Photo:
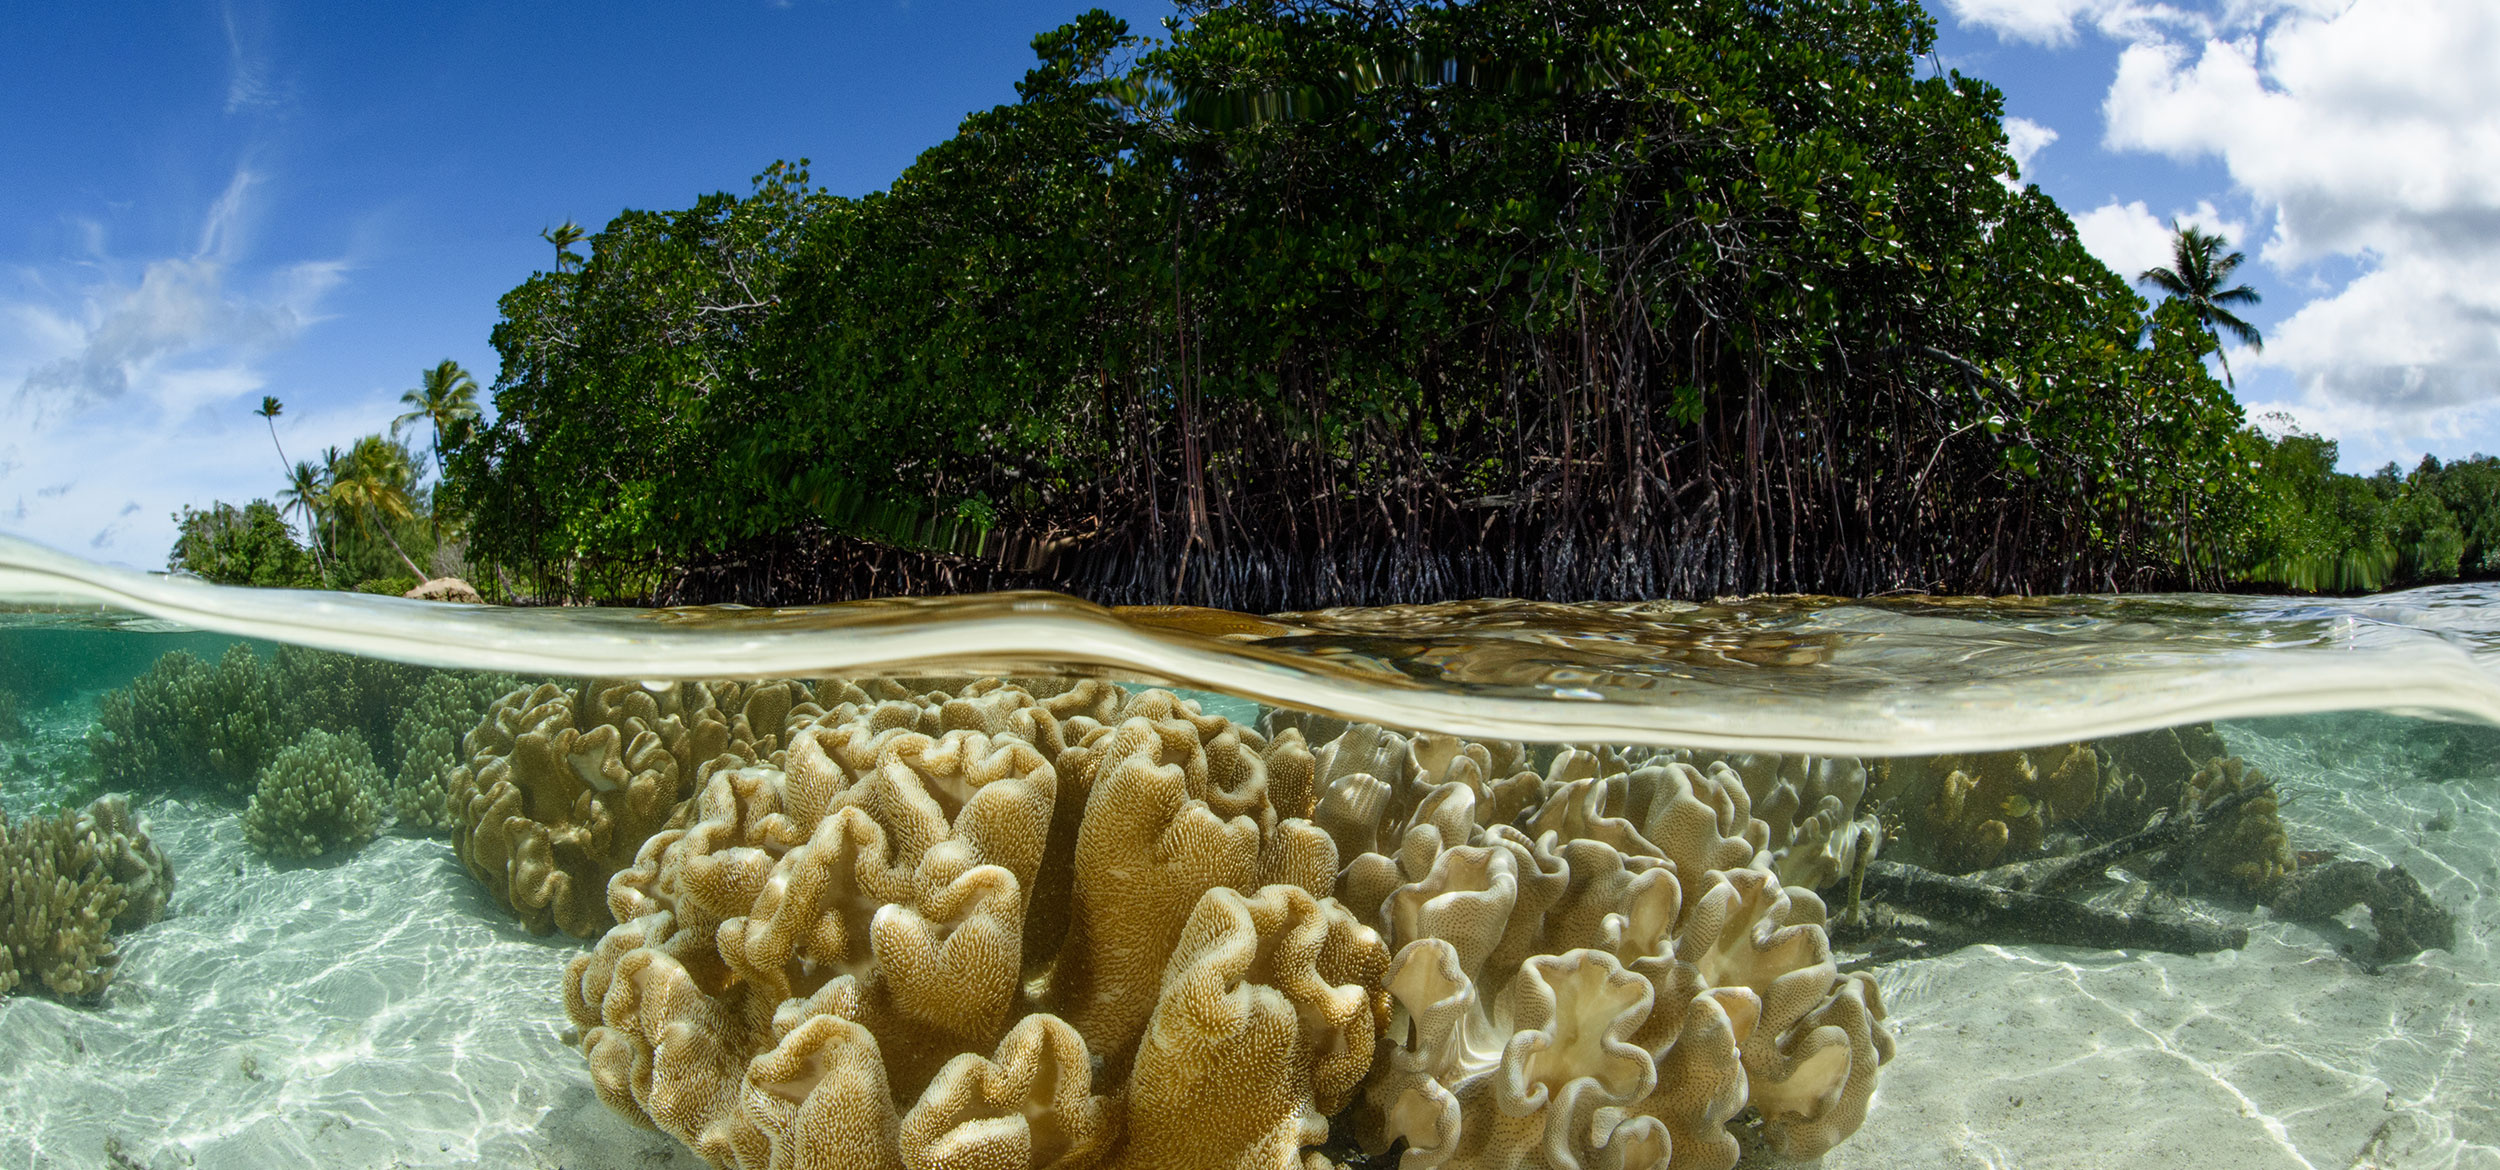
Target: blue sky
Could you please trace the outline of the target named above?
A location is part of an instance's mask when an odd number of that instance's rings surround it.
[[[774,158],[810,157],[817,182],[845,194],[879,188],[968,111],[1011,99],[1032,35],[1076,13],[1077,0],[885,0],[335,5],[238,0],[227,3],[7,5],[0,14],[0,379],[0,529],[105,561],[161,568],[179,505],[273,494],[282,465],[254,408],[264,393],[286,401],[276,436],[294,459],[385,426],[420,369],[449,356],[492,381],[495,299],[550,258],[537,232],[571,217],[595,228],[622,207],[679,207],[708,190],[737,190]],[[2280,409],[2345,443],[2347,468],[2500,449],[2500,71],[2500,4],[2477,0],[1936,0],[1941,62],[2002,87],[2026,171],[2074,215],[2094,250],[2124,272],[2161,260],[2162,231],[2174,215],[2224,229],[2249,252],[2266,352],[2231,356],[2252,414]],[[1145,30],[1171,9],[1166,0],[1105,3]]]

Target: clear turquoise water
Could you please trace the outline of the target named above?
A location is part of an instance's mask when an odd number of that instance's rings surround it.
[[[1863,761],[1875,776],[1841,819],[1871,818],[1885,858],[1960,869],[1917,825],[1935,805],[1919,761],[2078,744],[2111,770],[2133,734],[2207,724],[2226,752],[2269,778],[2285,846],[2313,870],[2336,861],[2402,868],[2454,923],[2445,944],[2390,958],[2369,908],[2295,919],[2257,893],[2140,854],[2063,893],[2105,909],[2137,908],[2245,937],[2200,953],[2048,942],[2021,928],[1830,930],[1834,963],[1878,987],[1892,1047],[1861,1125],[1811,1165],[2034,1166],[2264,1166],[2500,1166],[2500,1006],[2491,938],[2500,910],[2500,729],[2500,595],[2462,586],[2357,602],[2200,597],[1934,603],[1773,599],[1705,606],[1569,607],[1493,603],[1251,619],[1203,613],[1116,613],[1042,597],[789,611],[500,611],[217,588],[114,573],[11,544],[0,549],[0,675],[17,717],[0,720],[0,804],[18,824],[114,790],[127,794],[174,875],[165,916],[115,936],[109,985],[98,995],[58,995],[31,983],[0,999],[0,1166],[702,1166],[687,1140],[643,1127],[601,1098],[564,999],[568,967],[593,941],[527,929],[441,828],[395,811],[379,790],[375,836],[306,859],[268,855],[245,832],[256,776],[134,772],[106,747],[106,707],[173,651],[212,663],[235,645],[256,656],[282,709],[363,740],[381,783],[443,790],[444,776],[408,774],[396,716],[432,674],[639,680],[650,695],[693,694],[680,680],[907,678],[906,691],[957,690],[977,676],[1114,678],[1133,696],[1160,684],[1269,741],[1289,727],[1321,746],[1342,727],[1299,714],[1316,709],[1386,728],[1395,744],[1454,735],[1562,783],[1575,744],[1596,777],[1741,750]],[[2055,857],[2125,834],[2075,819],[1989,862]],[[280,645],[323,647],[408,666],[281,671]],[[1781,1166],[1755,1108],[1732,1119],[1748,1165]],[[1843,915],[1847,867],[1791,875]],[[1530,807],[1510,823],[1571,835],[1602,831]],[[401,705],[339,715],[348,692]],[[1342,1114],[1326,1156],[1355,1162]]]

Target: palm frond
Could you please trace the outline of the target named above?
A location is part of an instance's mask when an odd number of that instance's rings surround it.
[[[2217,308],[2209,318],[2210,323],[2220,331],[2229,333],[2252,351],[2262,351],[2263,339],[2259,330],[2239,317]]]

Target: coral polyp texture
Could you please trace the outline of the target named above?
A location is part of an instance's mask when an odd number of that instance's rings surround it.
[[[499,697],[518,689],[519,680],[509,675],[438,672],[426,678],[407,707],[396,718],[391,739],[399,767],[387,786],[385,798],[401,832],[438,835],[448,832],[452,822],[448,802],[450,774],[465,759],[460,750],[464,738]]]
[[[14,823],[0,810],[0,994],[35,985],[61,998],[91,997],[105,990],[120,960],[111,936],[137,929],[161,918],[173,889],[170,866],[131,813],[126,796],[110,793],[80,810],[36,816]]]
[[[241,820],[246,842],[261,853],[278,857],[307,859],[367,843],[377,834],[380,816],[376,793],[384,781],[363,740],[355,734],[310,731],[283,749],[260,771],[256,788]]]
[[[901,697],[819,683],[813,718],[787,724],[782,746],[708,769],[686,810],[651,835],[605,887],[613,927],[566,972],[565,1001],[602,1100],[726,1168],[1326,1167],[1320,1147],[1405,1148],[1406,1167],[1732,1166],[1738,1122],[1756,1123],[1770,1147],[1810,1157],[1858,1128],[1890,1043],[1871,981],[1835,970],[1817,896],[1782,883],[1737,773],[1661,763],[1626,771],[1589,752],[1531,753],[1519,745],[1400,735],[1363,724],[1244,727],[1168,692],[1083,683],[1046,696],[989,680]]]
[[[462,742],[463,762],[446,776],[446,809],[457,854],[472,874],[530,930],[593,937],[613,924],[605,902],[608,878],[631,863],[644,842],[687,812],[692,798],[717,770],[777,762],[791,732],[827,714],[820,698],[852,713],[876,705],[878,698],[850,684],[828,683],[822,697],[804,681],[689,682],[650,687],[622,679],[519,688],[495,700]],[[888,717],[943,719],[943,712],[925,712],[888,683],[879,692],[895,700]]]
[[[249,796],[260,767],[286,742],[287,723],[265,662],[248,647],[232,645],[214,666],[185,651],[168,652],[127,686],[98,696],[97,721],[87,740],[98,778],[111,787],[144,790],[199,788],[226,797]]]

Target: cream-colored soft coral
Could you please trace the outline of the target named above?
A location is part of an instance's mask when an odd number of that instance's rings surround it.
[[[1755,830],[1722,822],[1734,776],[1707,777],[1681,764],[1632,783],[1585,776],[1551,785],[1552,794],[1576,801],[1552,822],[1600,835],[1567,837],[1551,826],[1534,840],[1504,826],[1436,857],[1430,873],[1390,897],[1386,915],[1395,952],[1388,983],[1399,1010],[1367,1101],[1382,1125],[1376,1140],[1405,1139],[1407,1167],[1732,1166],[1737,1150],[1726,1125],[1750,1102],[1763,1114],[1766,1137],[1781,1149],[1819,1153],[1862,1122],[1877,1065],[1891,1053],[1871,984],[1837,975],[1823,930],[1823,903],[1750,863],[1706,869],[1700,859],[1752,857]],[[1546,1003],[1556,962],[1570,962],[1583,1021],[1565,1042]],[[1647,1080],[1626,1077],[1616,1058],[1639,1052]],[[1528,1062],[1515,1037],[1533,1033],[1549,1036]],[[1598,993],[1619,979],[1640,983],[1646,994]],[[1663,856],[1623,852],[1613,840],[1653,847]]]
[[[1083,1166],[1102,1156],[1159,1166],[1172,1149],[1213,1164],[1293,1165],[1355,1089],[1384,1012],[1385,946],[1335,904],[1318,898],[1334,867],[1328,837],[1300,817],[1279,817],[1265,776],[1275,745],[1162,692],[1126,699],[1117,725],[1074,714],[1064,726],[1085,736],[1054,765],[1020,734],[875,728],[886,701],[797,729],[775,767],[716,770],[681,826],[656,833],[607,891],[617,926],[568,971],[566,997],[603,1099],[725,1166]],[[1129,1097],[1220,1102],[1228,1119],[1265,1118],[1232,1137],[1160,1125],[1122,1103]],[[1047,963],[1025,954],[1034,894],[1060,864],[1077,910]],[[1080,821],[1064,862],[1050,856],[1055,829]],[[1226,1063],[1249,1077],[1194,1078],[1190,1069]]]
[[[1355,923],[1334,901],[1321,902],[1296,885],[1270,885],[1248,896],[1220,887],[1200,897],[1168,961],[1156,1006],[1135,1057],[1128,1092],[1129,1127],[1120,1165],[1133,1168],[1188,1167],[1286,1170],[1301,1163],[1300,1150],[1328,1139],[1328,1116],[1347,1103],[1368,1066],[1389,1007],[1381,983],[1389,955],[1374,931]]]
[[[1722,767],[1706,773],[1686,763],[1651,764],[1628,772],[1599,773],[1596,758],[1574,751],[1557,760],[1549,772],[1541,801],[1528,821],[1527,834],[1600,841],[1624,853],[1663,858],[1688,875],[1767,863],[1768,828],[1751,814],[1750,799],[1739,777]],[[1586,775],[1571,776],[1573,764],[1585,764]]]
[[[1072,774],[1083,768],[1090,789],[1073,850],[1068,932],[1053,973],[1049,994],[1055,1009],[1108,1054],[1117,1071],[1153,1009],[1165,962],[1201,895],[1212,889],[1252,890],[1279,883],[1326,890],[1337,865],[1328,836],[1304,819],[1278,820],[1265,800],[1264,761],[1231,729],[1206,742],[1186,718],[1139,715],[1093,734]]]
[[[635,683],[610,680],[566,688],[550,683],[500,699],[464,743],[469,761],[451,773],[449,803],[456,852],[475,878],[534,932],[557,929],[586,938],[608,927],[604,887],[715,769],[756,763],[777,751],[788,720],[813,718],[813,707],[794,702],[793,685],[675,684],[656,693]]]
[[[1785,885],[1821,889],[1832,887],[1857,869],[1862,860],[1871,859],[1880,843],[1880,827],[1870,811],[1860,811],[1871,777],[1865,763],[1857,758],[1774,753],[1710,754],[1677,751],[1676,757],[1705,771],[1724,766],[1739,778],[1749,797],[1751,815],[1765,823],[1771,867]]]

